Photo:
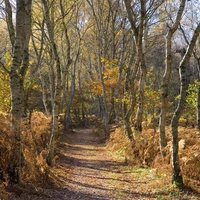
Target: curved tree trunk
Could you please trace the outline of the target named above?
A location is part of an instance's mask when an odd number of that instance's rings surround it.
[[[183,181],[180,169],[178,151],[178,122],[181,115],[184,109],[185,105],[186,96],[187,92],[187,80],[186,67],[188,63],[194,48],[195,44],[200,32],[200,23],[199,23],[195,30],[191,41],[189,45],[185,55],[180,63],[179,70],[181,84],[180,89],[180,97],[177,108],[173,116],[171,124],[172,136],[172,171],[173,169],[172,178],[172,183],[174,183],[178,186],[183,186]]]
[[[171,74],[172,62],[172,58],[171,47],[172,39],[173,35],[178,28],[178,26],[182,17],[183,12],[185,7],[185,4],[186,0],[182,0],[180,4],[176,19],[173,26],[171,28],[170,27],[166,36],[166,55],[165,72],[163,76],[162,84],[161,88],[162,92],[161,101],[161,111],[159,123],[160,145],[160,149],[163,156],[163,152],[162,150],[167,144],[165,133],[166,119],[167,110],[168,106],[168,102],[169,86],[169,82]]]
[[[185,106],[186,92],[187,88],[186,79],[186,67],[185,65],[181,65],[179,71],[181,81],[180,96],[180,97],[177,108],[172,118],[171,126],[172,136],[172,147],[173,145],[172,152],[172,166],[173,170],[172,179],[172,183],[174,183],[179,186],[181,186],[183,185],[183,181],[180,169],[178,151],[178,146],[179,148],[178,141],[178,122],[182,112]]]

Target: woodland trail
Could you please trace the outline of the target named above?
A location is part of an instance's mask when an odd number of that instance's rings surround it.
[[[63,150],[68,153],[62,160],[66,160],[63,167],[66,171],[67,177],[62,177],[64,183],[66,183],[66,188],[73,193],[71,194],[66,194],[66,199],[94,200],[99,199],[103,200],[112,199],[142,199],[142,197],[150,197],[150,194],[141,194],[137,193],[136,184],[140,184],[135,180],[134,184],[128,175],[122,171],[123,163],[121,162],[116,162],[109,152],[107,152],[104,145],[100,144],[98,136],[93,133],[91,129],[83,129],[71,134],[70,140],[62,143],[67,146]]]
[[[182,199],[183,198],[175,198],[171,197],[167,198],[168,194],[168,190],[162,191],[155,191],[151,188],[149,188],[149,184],[156,183],[154,184],[159,185],[159,181],[163,179],[155,176],[155,174],[150,173],[150,170],[138,168],[131,168],[125,165],[124,162],[117,160],[112,154],[112,152],[107,151],[106,146],[100,143],[100,140],[98,135],[94,133],[92,129],[78,129],[69,134],[62,134],[61,143],[59,151],[59,157],[54,170],[56,177],[58,177],[61,187],[54,189],[39,189],[37,194],[23,194],[18,197],[9,198],[15,200],[21,199],[32,200],[92,200],[143,200],[160,199],[159,196],[166,197],[161,199]]]

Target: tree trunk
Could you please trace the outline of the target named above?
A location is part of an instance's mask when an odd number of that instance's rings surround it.
[[[9,0],[6,0],[4,1],[5,3],[6,19],[8,30],[9,35],[12,47],[12,49],[14,48],[15,38],[15,31],[13,23],[12,8],[10,3]]]
[[[123,51],[121,51],[120,60],[119,70],[118,72],[117,83],[115,89],[115,103],[114,101],[115,105],[114,104],[115,112],[115,122],[117,123],[119,122],[120,112],[120,104],[121,104],[119,100],[120,96],[120,86],[122,79],[122,72],[125,64],[124,61],[124,56],[125,52]],[[124,19],[122,24],[122,28],[121,43],[121,49],[125,49],[125,29],[126,19]]]
[[[162,92],[161,101],[161,111],[159,123],[159,132],[160,138],[159,136],[160,142],[160,149],[163,156],[164,154],[164,152],[162,150],[167,144],[165,132],[166,121],[166,117],[168,105],[168,101],[169,85],[170,75],[171,77],[172,59],[171,47],[172,39],[173,35],[178,28],[178,26],[182,17],[183,12],[185,7],[185,4],[186,0],[182,0],[180,4],[176,19],[172,27],[170,27],[166,36],[166,55],[165,72],[163,76],[162,84],[161,88]]]
[[[127,102],[127,98],[125,95],[125,99],[123,101],[123,119],[124,129],[126,134],[130,141],[133,141],[134,139],[133,134],[133,130],[132,132],[131,126],[130,119],[132,115],[136,102],[135,93],[134,83],[134,79],[131,79],[130,76],[130,68],[127,68],[126,76],[124,86],[124,94],[128,94],[128,90],[130,89],[130,105],[128,106]],[[131,58],[130,63],[132,63],[132,59]],[[128,66],[130,67],[130,65]],[[133,56],[132,57],[133,59]]]
[[[134,126],[135,126],[135,130],[136,130],[140,132],[142,132],[142,128],[143,114],[144,98],[145,98],[144,95],[144,90],[146,75],[147,72],[144,58],[144,54],[141,62],[140,73],[139,90],[138,106],[136,116],[136,120]]]
[[[42,99],[46,115],[49,115],[50,113],[48,109],[47,96],[47,88],[46,83],[43,76],[41,72],[41,70],[39,70],[40,75],[40,79],[42,88]]]
[[[47,29],[51,46],[51,47],[53,51],[53,55],[55,60],[56,76],[55,75],[56,80],[51,80],[54,81],[55,81],[55,90],[53,99],[52,112],[52,127],[49,145],[48,152],[46,160],[48,165],[52,165],[55,152],[55,146],[58,139],[58,124],[59,106],[61,98],[61,70],[59,54],[58,53],[57,48],[54,37],[54,30],[53,32],[54,26],[53,27],[54,22],[50,19],[50,11],[54,12],[54,9],[52,5],[51,6],[51,10],[50,7],[48,5],[46,0],[42,0],[43,5],[44,7],[44,11]]]
[[[66,13],[64,11],[63,4],[63,0],[59,0],[60,9],[62,18],[62,22],[65,38],[66,48],[65,52],[66,50],[66,63],[63,70],[62,77],[62,91],[63,89],[62,93],[63,97],[62,98],[60,111],[62,112],[63,110],[63,105],[66,100],[66,95],[67,91],[66,90],[66,86],[68,71],[69,68],[72,63],[71,54],[71,46],[69,37],[68,32],[67,25],[66,27],[65,21]]]
[[[48,116],[50,113],[48,108],[47,99],[47,88],[45,80],[45,78],[42,73],[42,68],[41,64],[42,60],[42,56],[44,48],[43,49],[44,45],[44,20],[43,18],[41,25],[41,36],[40,40],[41,40],[39,51],[37,45],[36,46],[35,41],[33,35],[32,36],[32,42],[33,46],[37,59],[37,68],[39,68],[38,70],[40,77],[41,84],[42,88],[42,99],[44,107],[45,112]]]
[[[73,69],[71,73],[72,73],[71,78],[71,85],[70,96],[67,104],[67,108],[65,114],[65,120],[64,118],[65,124],[65,128],[67,129],[69,128],[70,118],[70,111],[72,103],[73,98],[75,93],[76,88],[76,84],[75,80],[76,76],[76,72],[77,64],[80,52],[80,43],[81,41],[80,34],[78,34],[79,38],[79,40],[77,42],[77,50],[76,57],[75,57]],[[71,60],[69,64],[68,62],[69,66],[71,64]]]
[[[71,78],[71,87],[68,101],[66,106],[67,108],[65,114],[64,121],[65,129],[68,130],[69,128],[69,127],[71,120],[70,111],[72,103],[73,98],[75,93],[75,75],[73,74]]]
[[[13,48],[13,56],[12,63],[10,71],[10,76],[11,98],[11,116],[12,114],[11,130],[14,135],[16,142],[16,153],[17,157],[15,163],[16,167],[14,170],[15,174],[14,176],[16,180],[14,181],[16,182],[20,181],[21,176],[22,158],[21,134],[20,125],[22,116],[24,91],[23,90],[23,82],[25,74],[25,70],[23,70],[24,66],[23,64],[27,64],[26,60],[28,56],[28,47],[30,36],[29,34],[31,25],[30,24],[30,12],[26,13],[31,7],[31,1],[27,2],[23,0],[17,0],[16,5],[17,5],[16,18],[16,35]],[[12,33],[9,34],[12,35]],[[10,42],[13,43],[13,41]]]
[[[131,9],[131,2],[127,0],[124,0],[125,5],[128,16],[129,21],[132,29],[133,35],[134,40],[135,38],[135,44],[134,44],[136,48],[136,60],[134,64],[134,69],[132,75],[132,82],[134,82],[136,77],[139,66],[141,66],[141,71],[139,95],[139,105],[136,116],[135,127],[136,132],[137,130],[141,131],[142,118],[143,106],[143,99],[141,99],[143,95],[143,89],[145,77],[146,75],[145,68],[146,68],[144,60],[143,45],[144,30],[146,17],[146,5],[145,1],[141,0],[140,3],[140,7],[139,25],[136,25],[135,16],[134,18],[133,13]],[[134,84],[132,84],[132,87],[134,87]],[[133,98],[135,98],[135,93],[134,96]]]
[[[172,178],[172,183],[174,183],[178,186],[182,186],[183,185],[183,181],[180,169],[178,151],[178,146],[179,148],[178,141],[178,122],[182,112],[185,106],[186,92],[187,88],[186,83],[186,66],[184,65],[185,66],[181,66],[179,70],[181,82],[180,95],[180,99],[176,110],[172,118],[171,126],[172,136],[172,167],[173,171]]]
[[[185,55],[180,63],[179,70],[181,84],[180,89],[180,97],[177,108],[172,118],[171,126],[172,134],[172,171],[173,169],[172,178],[172,183],[174,183],[178,186],[180,187],[183,186],[183,181],[180,169],[178,151],[178,122],[181,115],[185,106],[185,103],[187,91],[187,80],[186,67],[192,54],[195,44],[200,32],[200,22],[194,31],[192,39],[189,45]]]

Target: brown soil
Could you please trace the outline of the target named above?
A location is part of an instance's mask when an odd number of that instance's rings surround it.
[[[61,139],[61,145],[59,151],[59,157],[54,170],[55,174],[59,181],[60,188],[52,189],[36,188],[31,191],[23,192],[19,190],[17,194],[13,195],[8,199],[17,200],[22,199],[31,200],[45,200],[49,199],[54,200],[120,200],[144,199],[148,200],[153,199],[200,199],[200,196],[192,191],[184,189],[180,191],[170,186],[170,178],[162,174],[158,174],[156,170],[145,168],[137,168],[126,166],[123,159],[114,157],[113,152],[108,151],[105,145],[100,143],[100,137],[91,129],[78,129],[69,134],[64,134]]]

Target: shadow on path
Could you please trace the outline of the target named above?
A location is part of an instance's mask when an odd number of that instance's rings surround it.
[[[109,152],[107,152],[104,145],[99,143],[99,137],[93,133],[92,129],[81,129],[69,134],[67,134],[62,136],[61,153],[59,156],[60,158],[60,170],[65,171],[65,173],[59,174],[60,179],[68,190],[66,199],[79,199],[84,200],[107,199],[119,199],[123,200],[134,199],[155,199],[150,194],[146,193],[141,193],[143,194],[137,192],[137,185],[131,181],[129,175],[124,174],[122,168],[124,164],[123,162],[118,162],[113,159]]]

